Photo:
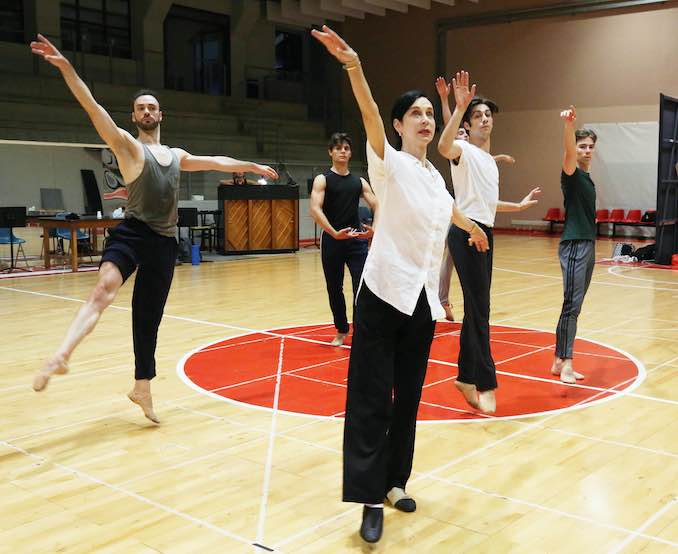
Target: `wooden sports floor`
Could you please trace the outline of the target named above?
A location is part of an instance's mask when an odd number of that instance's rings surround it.
[[[153,381],[154,403],[162,424],[152,425],[124,395],[132,385],[131,283],[126,284],[95,330],[74,354],[69,375],[54,377],[44,393],[31,391],[32,375],[58,344],[69,322],[95,282],[96,273],[0,279],[2,366],[0,379],[0,552],[232,553],[237,552],[537,553],[678,552],[678,271],[597,264],[580,320],[575,364],[588,378],[574,386],[562,385],[549,374],[553,335],[562,299],[562,281],[556,253],[557,237],[497,234],[492,295],[493,350],[499,373],[497,418],[468,413],[453,387],[458,325],[439,325],[420,414],[413,474],[407,487],[418,503],[417,513],[405,514],[386,506],[384,538],[372,548],[359,539],[360,506],[341,503],[342,409],[348,349],[323,345],[333,337],[319,253],[311,248],[294,255],[245,258],[178,268],[159,335],[157,379]],[[458,318],[462,315],[459,285],[454,276],[452,296]],[[598,259],[610,255],[612,242],[598,242]]]

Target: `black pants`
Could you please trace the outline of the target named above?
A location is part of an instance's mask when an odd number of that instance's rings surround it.
[[[458,381],[476,385],[479,392],[497,389],[496,372],[490,349],[490,330],[489,326],[490,310],[490,296],[493,256],[493,238],[492,229],[477,222],[487,235],[490,248],[488,252],[483,253],[468,245],[469,233],[453,225],[448,233],[448,245],[452,254],[462,288],[464,301],[464,317],[461,330],[458,363]]]
[[[153,379],[156,374],[155,354],[158,330],[173,277],[177,253],[177,242],[175,238],[160,235],[151,230],[145,223],[135,219],[127,219],[115,228],[110,229],[101,262],[112,262],[119,268],[124,282],[138,269],[133,293],[132,306],[133,338],[135,357],[135,379]]]
[[[330,306],[333,315],[334,325],[339,333],[348,333],[349,327],[346,311],[346,304],[343,292],[344,272],[344,265],[348,266],[352,281],[353,295],[354,302],[368,251],[368,241],[364,239],[356,239],[336,240],[324,231],[321,237],[321,259],[326,282]]]
[[[383,502],[386,493],[394,486],[404,489],[411,473],[415,439],[416,418],[435,326],[423,289],[412,317],[407,316],[377,297],[363,284],[357,300],[352,346],[349,365],[343,452],[343,501],[374,504]]]

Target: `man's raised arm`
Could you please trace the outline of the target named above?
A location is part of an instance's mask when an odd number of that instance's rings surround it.
[[[462,70],[461,72],[457,72],[455,77],[452,80],[452,87],[455,97],[455,109],[450,120],[446,124],[439,140],[438,149],[440,154],[450,160],[458,159],[462,152],[461,147],[455,144],[456,135],[464,114],[475,94],[476,90],[476,85],[469,86],[469,73]]]
[[[37,41],[32,41],[30,46],[33,53],[42,57],[48,62],[58,68],[72,93],[89,116],[97,132],[103,140],[113,151],[117,155],[131,144],[134,139],[131,135],[116,125],[114,121],[104,108],[97,103],[90,90],[78,75],[72,65],[50,41],[39,33]]]

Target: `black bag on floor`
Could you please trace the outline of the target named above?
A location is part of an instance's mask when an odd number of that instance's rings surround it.
[[[635,250],[634,255],[639,261],[654,261],[656,253],[656,244],[652,244],[639,248]]]
[[[616,243],[613,249],[612,257],[624,256],[628,255],[629,256],[634,253],[634,249],[633,245],[626,243]]]

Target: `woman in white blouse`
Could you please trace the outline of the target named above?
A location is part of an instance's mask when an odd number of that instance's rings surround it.
[[[440,174],[426,158],[427,148],[434,136],[435,124],[433,105],[423,92],[411,91],[401,96],[394,105],[391,120],[401,143],[399,151],[388,143],[380,114],[362,70],[358,55],[343,39],[324,25],[322,31],[313,30],[312,34],[344,65],[360,110],[368,141],[367,150],[370,180],[380,204],[378,222],[363,273],[354,316],[354,329],[349,367],[344,436],[343,501],[364,503],[361,537],[368,542],[378,542],[383,530],[383,504],[385,496],[396,509],[409,512],[416,510],[416,502],[404,492],[411,472],[417,413],[436,321],[445,315],[438,299],[438,280],[445,239],[450,220],[470,233],[469,246],[483,252],[488,249],[487,238],[482,229],[453,207],[453,201]]]

